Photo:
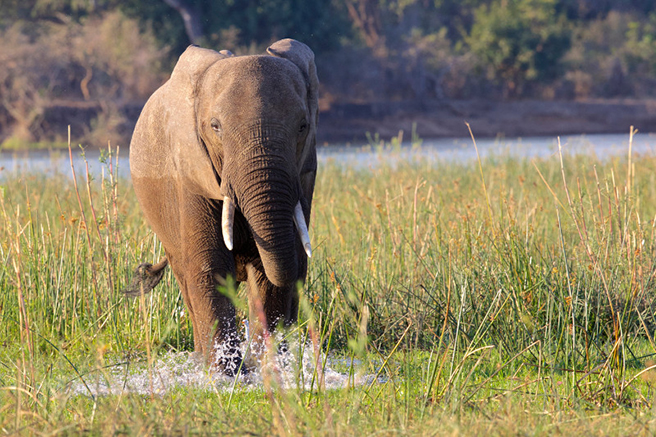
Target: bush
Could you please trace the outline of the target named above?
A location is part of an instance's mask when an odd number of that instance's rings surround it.
[[[638,96],[654,95],[656,68],[656,12],[646,18],[634,14],[611,12],[604,18],[593,21],[585,26],[579,26],[574,35],[572,48],[565,58],[569,70],[568,77],[576,84],[577,97],[600,96],[608,97],[637,95]]]
[[[474,14],[474,23],[470,33],[466,40],[472,51],[478,58],[481,72],[501,86],[505,96],[514,96],[521,95],[527,85],[539,82],[543,84],[557,78],[560,71],[560,60],[570,47],[570,36],[569,27],[564,17],[557,17],[555,0],[497,0],[489,5],[479,7]]]
[[[84,141],[101,145],[109,140],[116,141],[124,138],[129,125],[122,112],[125,105],[135,101],[144,101],[164,80],[161,66],[166,50],[159,48],[150,30],[140,30],[138,23],[114,11],[101,17],[89,19],[82,23],[72,21],[35,27],[23,22],[16,23],[0,34],[0,45],[4,48],[0,55],[0,63],[4,68],[0,70],[0,105],[5,113],[4,118],[0,112],[0,127],[5,136],[2,140],[11,138],[13,142],[25,143],[52,137],[52,132],[44,133],[44,116],[50,107],[85,107],[94,114],[92,123],[85,123]],[[61,136],[65,135],[66,126],[50,126]],[[69,124],[80,125],[77,120],[67,120]]]

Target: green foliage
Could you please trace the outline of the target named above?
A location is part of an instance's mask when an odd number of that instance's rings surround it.
[[[251,45],[262,46],[281,38],[290,37],[303,41],[312,47],[318,53],[337,48],[341,40],[349,31],[348,24],[341,8],[332,0],[323,0],[308,2],[301,0],[273,0],[262,2],[223,0],[224,1],[188,0],[187,2],[202,18],[203,31],[205,35],[203,44],[213,48],[226,48],[234,51],[245,50]],[[173,48],[174,55],[180,54],[189,43],[181,17],[169,6],[162,1],[148,2],[130,0],[122,3],[121,8],[130,16],[137,18],[146,23],[157,24],[152,26],[160,41]]]
[[[44,21],[51,22],[58,22],[67,21],[71,18],[79,20],[92,15],[97,15],[109,10],[115,10],[120,2],[113,0],[0,0],[0,30],[19,21],[27,21],[35,23],[39,23]]]
[[[612,11],[627,12],[636,12],[642,14],[648,14],[656,9],[656,4],[651,0],[558,0],[558,10],[567,14],[568,18],[575,20],[591,20],[602,19]]]
[[[591,21],[585,26],[578,27],[574,32],[572,48],[564,59],[567,69],[566,78],[573,82],[577,96],[586,97],[593,95],[611,96],[624,95],[653,95],[651,83],[656,72],[656,64],[654,60],[656,53],[656,12],[646,17],[627,13],[612,12],[602,19]]]
[[[626,34],[626,47],[628,52],[626,56],[627,68],[629,73],[637,72],[651,76],[656,75],[656,12],[649,14],[646,21],[633,20],[629,22]]]
[[[487,6],[482,6],[476,10],[474,23],[467,41],[471,49],[479,58],[488,78],[502,82],[510,96],[520,94],[526,82],[553,80],[559,72],[560,60],[570,47],[570,38],[568,26],[564,18],[556,14],[556,0],[498,0]]]

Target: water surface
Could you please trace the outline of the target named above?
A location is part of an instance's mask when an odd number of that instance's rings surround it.
[[[381,145],[373,144],[361,146],[332,145],[318,147],[318,158],[320,166],[329,162],[347,167],[364,168],[374,167],[383,164],[396,164],[401,162],[447,164],[451,162],[464,162],[476,160],[477,155],[472,139],[459,138],[430,140],[393,146],[388,143]],[[71,175],[72,171],[68,151],[33,151],[29,152],[0,152],[0,177],[30,173]],[[476,143],[481,157],[494,156],[509,156],[521,158],[545,158],[556,154],[558,150],[558,139],[554,137],[531,137],[508,139],[477,139]],[[562,149],[565,154],[586,154],[603,159],[615,156],[629,156],[629,134],[599,134],[593,135],[565,136],[560,138]],[[78,177],[86,174],[87,165],[91,175],[98,177],[109,172],[108,158],[95,150],[82,154],[78,148],[73,154],[73,160],[75,171]],[[631,148],[633,155],[652,154],[656,151],[656,134],[643,134],[639,133],[634,136]],[[129,177],[128,151],[124,149],[112,157],[112,168],[118,168],[118,176]]]

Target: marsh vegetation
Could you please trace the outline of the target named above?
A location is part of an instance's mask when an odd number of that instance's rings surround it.
[[[162,360],[179,359],[193,349],[192,330],[177,285],[169,271],[159,288],[143,299],[128,300],[120,293],[137,263],[159,259],[161,248],[144,222],[125,174],[128,169],[116,167],[116,151],[103,154],[103,170],[97,174],[51,175],[28,173],[2,176],[0,206],[0,425],[4,433],[69,432],[117,433],[361,434],[384,430],[389,434],[461,433],[530,433],[653,434],[655,326],[656,157],[627,152],[624,156],[604,159],[572,154],[532,159],[493,154],[480,161],[379,164],[374,169],[329,163],[319,170],[311,225],[314,253],[303,295],[295,348],[309,348],[313,384],[280,385],[275,376],[256,382],[229,380],[203,386],[175,384],[159,392],[122,390],[103,396],[94,387],[140,370],[152,380],[158,378]],[[327,353],[330,369],[346,376],[340,388],[320,383]]]

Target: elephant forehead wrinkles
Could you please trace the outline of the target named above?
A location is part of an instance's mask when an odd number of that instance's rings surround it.
[[[268,120],[264,122],[261,120],[256,120],[250,123],[244,123],[240,125],[230,125],[225,130],[226,137],[234,143],[243,146],[241,153],[246,153],[248,149],[247,145],[262,147],[269,149],[274,149],[278,147],[287,148],[288,139],[289,135],[293,133],[292,129],[295,125],[290,126],[289,123],[284,123]]]
[[[287,60],[268,56],[250,56],[226,59],[216,64],[221,67],[217,74],[218,82],[225,86],[219,98],[219,106],[227,109],[226,116],[234,115],[236,120],[241,120],[249,116],[256,117],[265,114],[270,118],[280,117],[284,120],[289,112],[295,108],[306,110],[305,105],[307,87],[300,71],[294,64]]]

